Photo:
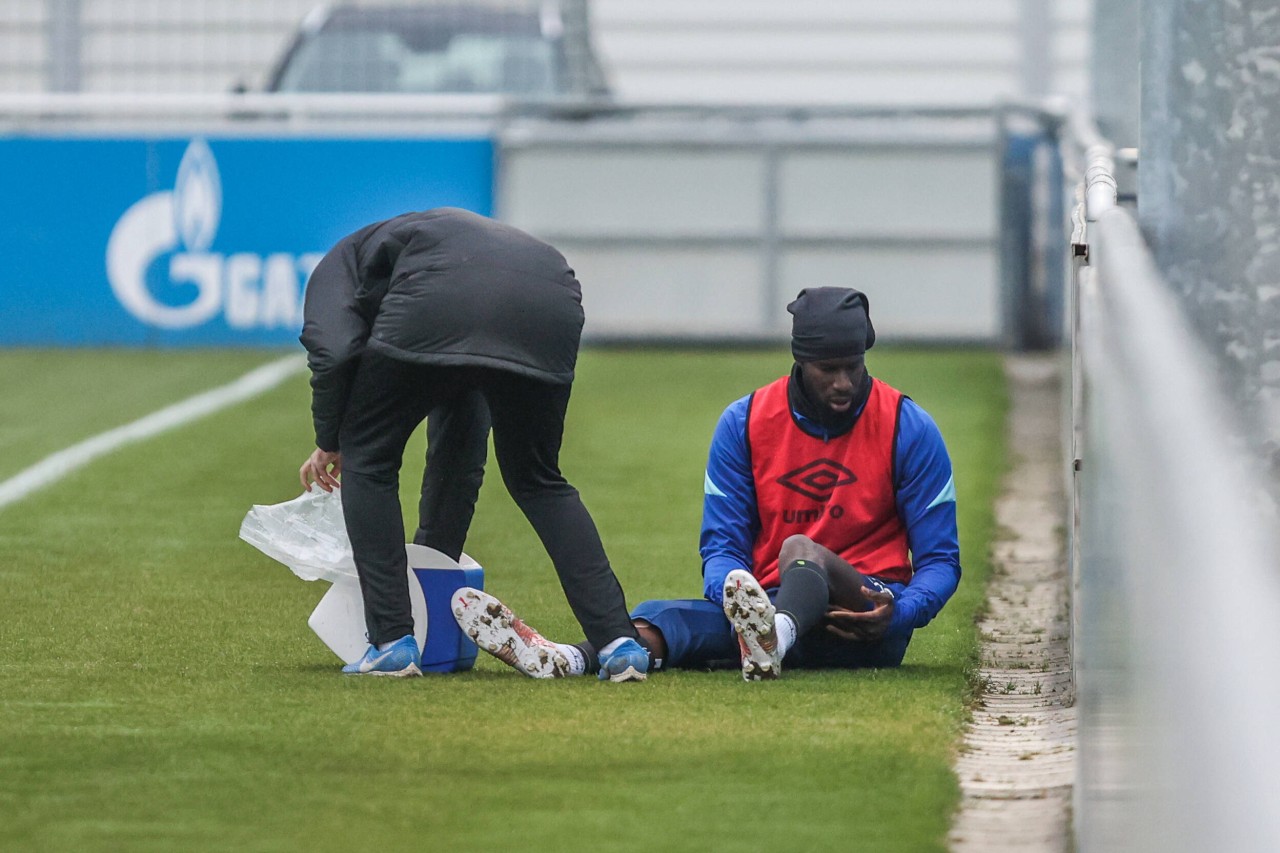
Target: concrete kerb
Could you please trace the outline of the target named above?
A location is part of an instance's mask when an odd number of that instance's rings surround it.
[[[1005,370],[1010,389],[1009,450],[1014,461],[995,509],[1001,538],[993,548],[994,571],[988,594],[988,610],[979,627],[982,639],[979,697],[955,767],[962,791],[962,801],[948,838],[951,851],[1051,851],[1061,853],[1072,850],[1071,811],[1077,729],[1070,643],[1070,582],[1061,532],[1063,491],[1059,429],[1060,397],[1056,356],[1008,356]]]

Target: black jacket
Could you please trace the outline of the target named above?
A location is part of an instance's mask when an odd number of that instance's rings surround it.
[[[339,429],[360,355],[367,346],[398,360],[442,366],[480,366],[504,370],[559,385],[572,382],[583,322],[580,285],[563,256],[552,247],[515,228],[458,208],[439,208],[374,223],[342,239],[318,264],[307,283],[301,341],[308,351],[317,446],[325,450],[339,450]]]

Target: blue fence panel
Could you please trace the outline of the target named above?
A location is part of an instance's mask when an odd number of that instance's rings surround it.
[[[488,139],[196,138],[0,138],[0,243],[5,256],[0,268],[0,345],[269,345],[295,343],[301,327],[301,299],[306,278],[325,251],[343,236],[371,222],[408,211],[448,205],[493,214],[494,144]]]

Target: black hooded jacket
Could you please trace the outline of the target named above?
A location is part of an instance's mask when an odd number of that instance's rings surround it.
[[[307,283],[301,341],[308,351],[317,446],[324,450],[339,450],[339,429],[360,354],[368,347],[397,360],[440,366],[476,366],[500,369],[551,383],[572,383],[583,321],[580,284],[558,250],[515,228],[462,209],[439,208],[374,223],[342,239],[318,264]]]

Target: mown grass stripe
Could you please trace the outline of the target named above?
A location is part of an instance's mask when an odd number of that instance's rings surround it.
[[[96,459],[129,444],[147,439],[252,398],[273,388],[305,368],[305,358],[292,355],[266,364],[225,385],[196,395],[152,413],[132,422],[99,434],[50,455],[6,480],[0,483],[0,509],[21,500],[34,492],[46,487]]]

